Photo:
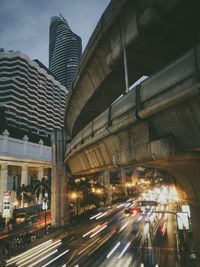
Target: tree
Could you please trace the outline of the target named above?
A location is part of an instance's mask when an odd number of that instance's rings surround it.
[[[38,180],[37,176],[33,175],[30,177],[30,185],[29,186],[31,191],[33,195],[34,197],[35,195],[35,187],[37,182],[38,184]]]
[[[41,199],[43,201],[46,197],[48,201],[49,199],[50,201],[51,193],[51,185],[49,180],[48,180],[44,177],[43,176],[41,180],[36,180],[34,184],[34,195],[35,195],[37,200]]]
[[[22,207],[24,207],[24,203],[28,203],[32,201],[33,199],[33,192],[32,192],[30,187],[29,185],[25,186],[23,183],[22,186],[19,186],[16,191],[17,199],[17,200],[21,202]]]
[[[81,207],[85,209],[86,206],[88,205],[92,205],[99,206],[101,201],[105,203],[106,199],[106,188],[96,181],[92,179],[77,179],[76,181],[74,180],[70,181],[69,186],[69,194],[75,192],[79,197],[79,202]]]

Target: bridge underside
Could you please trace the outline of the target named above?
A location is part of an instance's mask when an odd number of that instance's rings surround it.
[[[177,159],[181,158],[186,155],[200,155],[200,118],[198,114],[200,114],[200,98],[198,86],[194,91],[194,97],[162,111],[156,113],[145,120],[139,121],[133,124],[134,117],[135,117],[133,109],[112,121],[112,125],[99,130],[95,135],[89,134],[88,139],[82,141],[78,144],[73,146],[72,150],[68,153],[65,161],[69,168],[72,175],[78,175],[96,172],[101,170],[119,166],[136,165],[145,165],[150,163],[154,165],[161,161],[172,162]],[[169,103],[173,102],[168,98]],[[156,104],[154,108],[156,112]]]
[[[193,151],[185,153],[179,150],[177,144],[173,138],[165,138],[158,140],[150,141],[145,134],[142,134],[136,130],[130,129],[128,131],[124,131],[112,136],[106,138],[103,142],[98,144],[94,147],[85,149],[83,152],[68,160],[68,166],[74,171],[74,174],[81,175],[88,174],[93,172],[100,171],[115,167],[128,166],[135,166],[159,168],[167,171],[175,177],[177,181],[183,188],[187,194],[189,203],[191,210],[191,214],[192,230],[194,234],[195,253],[199,254],[200,250],[200,234],[199,230],[200,214],[200,151]],[[91,168],[83,170],[79,166],[85,166],[90,164]],[[132,144],[138,139],[137,147],[132,148]],[[143,127],[148,128],[146,123],[142,123],[138,128]],[[102,162],[106,160],[109,164],[103,166]],[[198,263],[200,267],[200,259],[197,255]],[[137,138],[137,134],[140,133],[141,138]]]
[[[184,188],[188,195],[188,199],[192,209],[192,227],[195,234],[195,240],[197,251],[200,256],[200,233],[198,228],[200,220],[200,95],[199,75],[200,71],[200,47],[196,47],[185,56],[158,73],[157,71],[163,66],[192,46],[199,40],[199,18],[200,2],[195,0],[191,1],[184,0],[164,1],[148,1],[138,0],[139,6],[133,1],[123,0],[114,2],[122,3],[121,9],[117,14],[116,7],[105,25],[96,25],[101,28],[97,39],[90,43],[86,54],[83,59],[72,88],[65,116],[65,128],[72,139],[67,149],[65,162],[71,175],[78,176],[118,167],[131,166],[154,167],[164,169],[171,173]],[[155,71],[157,73],[111,106],[112,101],[125,91],[123,57],[124,47],[127,53],[129,82],[130,84],[143,75],[152,75]]]
[[[102,134],[103,138],[97,141],[94,135],[92,144],[86,143],[81,145],[74,149],[73,153],[66,158],[66,162],[70,170],[72,175],[80,175],[87,174],[115,167],[128,166],[154,167],[166,170],[173,175],[182,186],[187,193],[188,197],[188,201],[191,207],[192,221],[192,227],[194,235],[194,240],[197,253],[200,252],[200,235],[199,231],[200,213],[200,140],[200,117],[196,114],[200,114],[200,97],[198,93],[195,98],[191,98],[177,106],[172,107],[156,114],[143,121],[138,122],[133,125],[125,127],[125,124],[128,122],[128,118],[119,118],[106,132]],[[124,124],[124,129],[116,131],[112,134],[112,127],[119,127],[119,123]],[[129,117],[134,115],[129,113]],[[200,259],[198,259],[199,265],[200,267]]]
[[[103,111],[116,99],[125,91],[124,64],[123,49],[126,48],[127,61],[128,65],[128,77],[130,85],[143,75],[150,76],[171,61],[198,42],[199,38],[199,27],[200,23],[199,16],[200,2],[195,0],[189,1],[182,0],[166,1],[148,1],[144,1],[140,0],[136,2],[132,1],[110,1],[113,2],[120,2],[116,6],[110,13],[109,20],[105,22],[106,14],[103,15],[97,26],[97,38],[92,36],[84,54],[81,64],[73,85],[66,111],[65,118],[65,128],[69,135],[73,137],[93,119]]]
[[[141,138],[137,139],[137,131],[129,130],[130,131],[123,132],[105,139],[102,143],[92,148],[88,148],[80,154],[78,154],[73,158],[69,159],[68,164],[72,171],[76,169],[78,175],[91,173],[95,171],[105,170],[110,168],[130,165],[145,167],[153,167],[166,170],[176,178],[178,183],[183,187],[187,194],[188,198],[188,202],[191,208],[191,212],[192,230],[194,234],[194,241],[196,249],[196,253],[200,253],[200,235],[199,231],[200,213],[200,152],[196,151],[184,153],[179,151],[176,143],[173,138],[168,138],[152,141],[148,140],[147,136],[139,134]],[[73,165],[82,166],[86,164],[86,161],[92,168],[85,170],[76,167]],[[134,148],[131,146],[136,140],[140,140]],[[101,165],[104,160],[110,163],[104,166]],[[142,123],[138,128],[143,127],[148,128],[147,125]],[[198,257],[198,266],[200,266],[200,260]],[[121,152],[119,154],[120,148]]]

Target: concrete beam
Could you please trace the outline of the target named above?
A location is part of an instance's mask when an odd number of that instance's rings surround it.
[[[78,175],[82,173],[90,173],[98,171],[104,169],[126,166],[134,164],[137,165],[146,162],[156,161],[169,159],[175,157],[178,152],[174,140],[170,138],[163,138],[159,140],[152,141],[150,140],[148,123],[144,121],[137,124],[133,126],[123,130],[119,132],[114,135],[108,135],[99,142],[94,143],[92,146],[87,146],[83,144],[77,151],[72,154],[72,156],[67,157],[66,162],[73,176],[74,175]]]

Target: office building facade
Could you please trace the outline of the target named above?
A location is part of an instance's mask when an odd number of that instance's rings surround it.
[[[36,62],[31,60],[25,55],[20,52],[0,52],[0,107],[4,109],[5,116],[8,126],[16,127],[18,129],[36,134],[40,136],[49,136],[54,129],[61,129],[63,126],[65,104],[66,102],[67,92],[66,88],[57,81],[43,68],[39,66]]]
[[[51,18],[50,26],[49,31],[49,68],[52,73],[57,80],[68,89],[69,89],[72,83],[75,73],[80,61],[82,50],[81,38],[79,36],[72,32],[66,20],[61,16],[55,16]]]

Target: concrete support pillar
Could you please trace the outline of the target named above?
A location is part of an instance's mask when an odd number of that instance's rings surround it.
[[[132,174],[132,182],[135,186],[138,182],[138,173],[137,169],[133,167]]]
[[[121,185],[124,191],[125,196],[127,197],[128,193],[127,195],[126,179],[126,175],[123,167],[121,167],[120,170],[121,181]]]
[[[105,170],[107,171],[104,171],[104,185],[106,189],[107,195],[107,197],[106,204],[109,205],[111,204],[112,198],[111,190],[110,185],[110,174],[109,170]]]
[[[8,166],[7,164],[3,164],[1,165],[0,178],[0,211],[2,214],[3,204],[3,192],[6,191],[7,191],[7,182],[8,170]]]
[[[40,157],[42,160],[43,156],[44,142],[44,141],[40,139],[39,143],[40,147]]]
[[[104,178],[105,177],[101,176],[99,178],[98,176],[98,181],[101,186],[104,186]]]
[[[200,220],[200,173],[200,162],[199,162],[195,164],[192,164],[191,169],[188,170],[188,178],[191,180],[189,180],[192,185],[193,191],[194,192],[193,195],[188,194],[189,202],[189,204],[191,208],[191,220],[193,237],[197,259],[197,266],[200,267]]]
[[[198,205],[192,204],[192,206],[190,202],[191,214],[191,218],[192,230],[194,243],[196,256],[197,258],[197,266],[200,267],[200,233],[199,229],[200,221],[200,206]]]
[[[64,163],[65,145],[65,140],[64,131],[58,130],[57,130],[53,132],[52,137],[52,170],[51,189],[52,193],[51,202],[51,208],[52,226],[54,227],[58,227],[63,226],[69,224],[69,206],[67,190],[67,182],[66,171]]]
[[[22,165],[21,178],[21,186],[22,184],[27,185],[28,183],[28,166],[26,165]]]
[[[6,128],[2,134],[3,138],[3,150],[5,153],[8,152],[8,143],[9,133],[7,129]]]
[[[27,153],[28,141],[29,139],[27,135],[26,134],[23,138],[24,144],[24,157]]]
[[[38,170],[38,178],[40,181],[43,177],[44,172],[43,171],[43,167],[39,167]]]

